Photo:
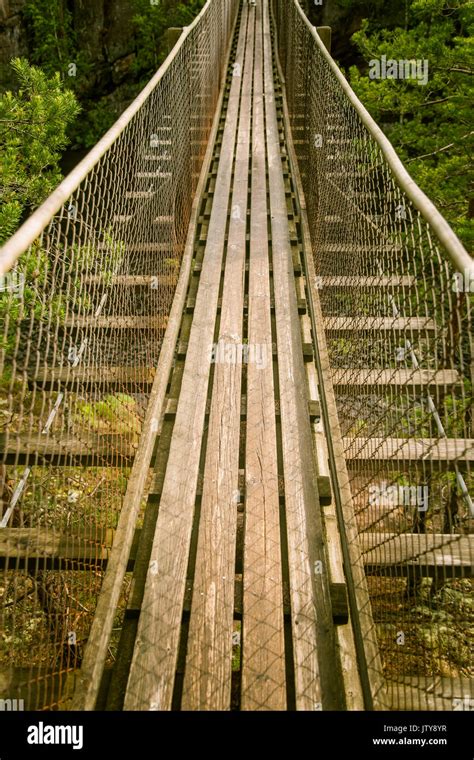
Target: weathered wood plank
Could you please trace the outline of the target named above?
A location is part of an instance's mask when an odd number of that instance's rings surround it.
[[[374,250],[373,245],[368,244],[366,245],[357,243],[353,244],[349,243],[324,243],[318,251],[321,254],[356,253],[373,253]],[[377,245],[377,251],[381,254],[387,254],[402,250],[400,246],[396,244],[388,244],[386,245]]]
[[[321,512],[316,485],[316,470],[308,408],[308,391],[302,354],[302,341],[292,260],[285,189],[280,152],[279,131],[276,112],[268,2],[264,2],[265,95],[266,127],[275,303],[275,314],[278,355],[279,392],[282,438],[282,452],[285,489],[285,510],[292,617],[292,641],[295,681],[296,706],[298,710],[337,709],[344,706],[343,687],[331,606],[329,567]]]
[[[390,703],[390,709],[400,711],[470,711],[474,710],[474,680],[466,677],[418,676],[400,676],[395,680],[387,682],[387,690]]]
[[[399,576],[411,576],[415,573],[425,576],[433,577],[437,576],[466,577],[472,574],[474,562],[474,535],[438,534],[407,534],[373,533],[365,532],[360,537],[365,567],[367,574],[383,574]]]
[[[170,242],[137,242],[135,243],[126,243],[124,249],[126,254],[135,253],[155,253],[160,252],[170,254],[178,250],[182,251],[183,246],[174,245]],[[108,251],[113,250],[113,244],[105,242],[100,242],[96,244],[97,250],[103,250]]]
[[[135,221],[138,222],[136,216],[132,214],[121,214],[113,217],[113,224],[130,224]],[[174,225],[175,217],[171,215],[162,215],[155,217],[152,221],[152,223],[158,225]]]
[[[82,316],[74,315],[65,319],[61,324],[68,328],[92,329],[135,330],[141,329],[148,330],[162,330],[166,328],[168,321],[168,317],[164,315],[140,316]]]
[[[107,287],[115,286],[132,287],[138,287],[157,288],[158,286],[167,287],[172,287],[177,284],[178,274],[140,275],[115,275],[109,277],[108,273],[102,274],[87,275],[82,278],[83,284]]]
[[[328,448],[324,423],[322,417],[312,423],[314,442],[318,467],[318,476],[317,481],[320,505],[325,506],[324,513],[324,523],[331,578],[333,582],[343,585],[345,601],[348,605],[347,581],[344,567],[340,533],[338,524],[335,500],[332,498]],[[347,608],[348,621],[349,625],[339,625],[336,632],[338,641],[347,710],[364,710],[364,704],[353,633],[350,616]],[[319,397],[320,391],[315,363],[305,363],[310,395],[315,398]],[[311,335],[311,325],[309,317],[303,317],[303,338],[307,340]],[[336,620],[335,600],[331,594],[333,614],[333,619]]]
[[[282,572],[278,485],[277,447],[273,369],[271,359],[260,368],[253,362],[248,365],[247,376],[246,485],[243,590],[243,640],[241,706],[242,710],[281,710],[286,708],[286,692]],[[250,345],[258,346],[271,358],[271,304],[267,218],[265,132],[263,96],[263,70],[262,7],[260,3],[256,10],[256,28],[253,106],[253,138],[252,145],[248,341]]]
[[[86,532],[70,534],[38,526],[38,528],[7,528],[0,530],[0,569],[13,571],[26,570],[33,572],[48,570],[78,570],[94,568],[105,570],[110,558],[111,548],[115,531],[111,529],[98,530],[95,535],[90,535]],[[332,601],[334,622],[340,625],[347,622],[347,603],[344,583],[331,583],[330,591]],[[232,582],[229,587],[233,589],[233,616],[240,620],[242,616],[242,574],[236,573],[232,567]],[[127,572],[133,572],[137,558],[142,529],[135,530],[127,565]],[[183,612],[191,612],[194,581],[188,578],[186,582],[186,591]],[[290,615],[290,598],[288,585],[283,583],[283,608],[286,618]],[[127,617],[139,616],[140,605],[129,599],[126,613]]]
[[[388,387],[403,388],[418,392],[430,386],[441,388],[456,385],[459,381],[459,373],[453,370],[392,369],[373,369],[333,369],[331,373],[332,384],[339,389],[343,387],[348,388],[362,388],[375,391],[384,392]]]
[[[317,280],[319,287],[327,288],[374,288],[401,287],[412,288],[416,283],[416,278],[412,276],[393,275],[389,276],[332,276],[320,276]]]
[[[190,279],[195,233],[199,207],[204,190],[207,173],[211,164],[214,143],[217,135],[224,90],[221,89],[206,151],[202,151],[203,158],[198,182],[192,204],[190,221],[178,283],[173,300],[168,326],[164,336],[154,382],[151,392],[137,454],[128,482],[110,559],[100,593],[81,668],[79,682],[74,694],[73,710],[94,710],[105,669],[109,642],[120,597],[138,515],[142,506],[144,490],[155,443],[157,424],[160,420],[178,336],[181,318]],[[230,45],[227,51],[227,62],[230,57]]]
[[[48,463],[57,466],[108,466],[123,465],[128,461],[132,461],[135,455],[135,449],[131,436],[124,434],[104,434],[98,435],[82,434],[80,440],[61,431],[57,441],[48,435],[0,434],[0,460],[5,464],[28,465]]]
[[[305,361],[312,361],[314,356],[312,343],[308,342],[303,344],[303,356]],[[185,341],[181,341],[178,346],[178,357],[183,358],[186,354],[188,347],[187,343]],[[272,343],[272,353],[276,358],[277,350],[276,343]]]
[[[350,461],[391,461],[399,463],[430,463],[447,464],[451,462],[457,462],[461,464],[474,461],[474,439],[436,439],[432,438],[420,439],[388,438],[344,438],[344,446],[345,456],[350,466]]]
[[[431,318],[425,317],[368,317],[345,316],[343,317],[324,317],[324,327],[327,332],[349,333],[354,332],[388,333],[392,332],[399,333],[427,332],[431,333],[436,332],[441,332],[441,330]]]
[[[91,566],[105,566],[109,556],[114,534],[114,530],[103,530],[96,533],[83,531],[82,533],[69,534],[43,527],[36,528],[5,528],[0,531],[0,568],[4,569],[17,570],[27,569],[31,571],[59,569],[79,569]]]
[[[135,367],[129,366],[85,366],[80,365],[76,367],[67,366],[54,368],[41,368],[29,381],[43,387],[64,386],[68,387],[77,386],[125,387],[130,388],[152,386],[156,371],[153,367],[139,366]]]
[[[239,471],[242,365],[237,362],[222,363],[216,350],[205,463],[191,614],[189,626],[182,703],[182,710],[229,710],[231,705],[232,643],[234,613],[235,565]],[[231,205],[233,210],[229,226],[220,321],[217,345],[225,348],[230,345],[237,348],[243,344],[243,314],[245,267],[247,202],[249,166],[250,126],[253,49],[253,24],[248,24],[239,123]]]
[[[182,614],[196,493],[210,371],[211,350],[216,318],[233,163],[228,158],[234,155],[242,78],[233,77],[222,144],[223,161],[219,164],[214,203],[209,224],[208,235],[176,418],[165,477],[133,657],[124,704],[125,710],[171,710],[180,634],[180,623]],[[243,24],[240,32],[237,60],[242,66],[244,49],[245,29]]]
[[[341,547],[347,546],[346,561],[350,569],[346,574],[353,579],[351,601],[351,610],[357,609],[356,616],[351,621],[357,661],[348,665],[348,670],[355,674],[355,680],[351,687],[352,693],[347,695],[347,706],[356,709],[375,706],[379,709],[387,709],[381,663],[364,568],[358,540],[358,528],[352,498],[349,478],[343,450],[342,439],[333,387],[330,381],[330,364],[325,332],[322,325],[323,319],[316,276],[302,181],[296,154],[295,146],[306,141],[293,140],[290,118],[286,104],[283,99],[288,153],[296,187],[300,214],[304,256],[307,274],[307,284],[315,317],[313,326],[322,372],[325,379],[325,393],[335,466],[335,484],[344,517],[344,528],[346,535],[341,537]],[[301,99],[306,99],[308,95],[302,94]],[[346,682],[352,677],[347,673]]]
[[[46,708],[56,710],[70,710],[72,697],[79,670],[48,670],[47,666],[25,667],[16,667],[3,664],[0,671],[0,699],[4,700],[2,704],[2,711],[40,711]]]

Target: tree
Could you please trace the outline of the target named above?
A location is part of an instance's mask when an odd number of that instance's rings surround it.
[[[184,2],[177,0],[134,0],[134,6],[136,10],[134,20],[136,35],[136,51],[135,72],[145,79],[149,78],[164,60],[168,52],[164,45],[164,33],[168,27],[179,27],[189,25],[205,4],[205,0],[188,0]]]
[[[21,59],[14,59],[11,64],[19,80],[19,89],[15,94],[9,91],[0,96],[0,157],[2,172],[2,185],[0,189],[0,244],[4,242],[17,228],[23,216],[44,200],[61,179],[59,161],[68,141],[66,135],[69,124],[76,118],[79,108],[75,96],[61,84],[59,73],[49,77],[38,68]]]
[[[356,33],[353,38],[367,63],[371,60],[379,60],[384,56],[389,60],[427,60],[429,69],[427,86],[420,86],[415,79],[370,79],[368,70],[350,69],[351,84],[376,121],[383,127],[413,176],[449,221],[467,247],[472,242],[474,234],[473,223],[474,216],[472,155],[473,144],[472,104],[474,63],[473,58],[474,4],[456,0],[407,0],[404,27],[383,30],[375,29],[371,21],[366,20],[361,31]]]

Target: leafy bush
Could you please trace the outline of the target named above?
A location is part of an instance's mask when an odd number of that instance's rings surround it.
[[[2,177],[2,185],[0,189],[0,245],[15,231],[24,212],[29,212],[43,201],[62,179],[58,161],[68,142],[67,135],[68,126],[73,122],[80,110],[74,94],[63,87],[58,73],[49,77],[41,70],[22,59],[14,59],[11,64],[19,80],[20,87],[17,93],[7,92],[0,96],[0,146]]]
[[[472,111],[474,56],[473,38],[474,28],[474,4],[441,0],[407,0],[405,27],[380,29],[380,23],[366,19],[363,28],[352,37],[366,61],[380,59],[382,55],[395,60],[427,60],[429,64],[429,78],[427,86],[419,86],[416,80],[370,79],[366,72],[352,66],[350,73],[352,86],[375,119],[383,128],[406,164],[409,171],[452,225],[468,248],[474,237],[472,184],[473,176],[471,156],[473,148]]]

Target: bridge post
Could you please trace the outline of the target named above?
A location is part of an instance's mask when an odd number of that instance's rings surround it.
[[[167,56],[169,54],[179,39],[183,31],[183,27],[170,27],[165,31],[164,36],[164,40]]]
[[[328,52],[331,54],[332,36],[332,28],[328,26],[317,26],[316,30]]]

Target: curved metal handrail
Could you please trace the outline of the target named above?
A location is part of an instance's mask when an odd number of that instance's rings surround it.
[[[190,33],[201,20],[214,0],[207,0],[201,11],[189,26],[184,27],[182,35],[164,62],[147,84],[112,126],[90,151],[62,181],[57,187],[6,242],[0,249],[0,276],[10,270],[21,255],[39,236],[45,227],[73,193],[84,179],[118,138],[161,80],[180,51]]]
[[[469,254],[449,224],[432,202],[416,183],[403,164],[390,141],[369,113],[357,96],[332,57],[327,50],[315,28],[310,22],[300,5],[299,0],[293,0],[300,15],[314,39],[319,51],[328,64],[348,99],[353,106],[367,130],[377,143],[399,185],[434,231],[445,249],[454,267],[459,271],[467,271],[474,278],[474,260]]]

